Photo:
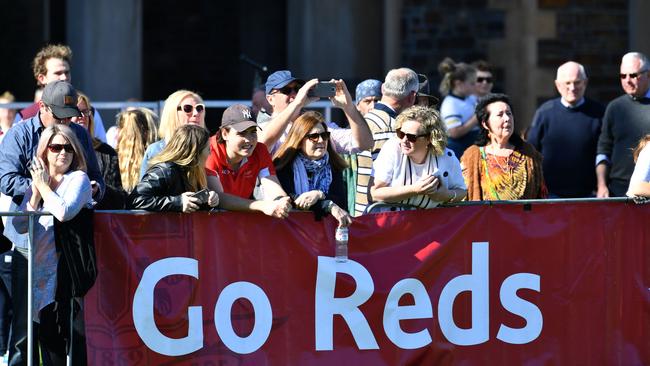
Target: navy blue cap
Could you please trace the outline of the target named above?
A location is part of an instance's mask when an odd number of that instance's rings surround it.
[[[280,89],[287,85],[293,81],[303,82],[303,81],[292,76],[291,72],[288,70],[281,70],[273,73],[268,77],[265,86],[265,91],[268,96],[273,89]]]

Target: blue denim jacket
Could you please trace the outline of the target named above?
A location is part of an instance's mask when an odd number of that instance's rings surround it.
[[[28,167],[37,150],[39,139],[44,128],[38,113],[36,116],[14,125],[7,132],[0,146],[0,192],[13,198],[9,211],[16,211],[22,200],[25,193],[31,184],[31,178]],[[79,140],[84,151],[87,164],[87,173],[90,179],[96,181],[101,189],[94,198],[98,202],[105,192],[105,185],[92,144],[90,136],[86,130],[81,126],[71,122],[70,126]],[[18,234],[13,226],[13,218],[9,216],[5,228],[4,235],[18,247],[27,248],[27,234]]]

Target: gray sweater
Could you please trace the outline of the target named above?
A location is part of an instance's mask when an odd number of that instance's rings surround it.
[[[628,95],[623,95],[610,102],[606,109],[603,121],[602,131],[598,143],[597,153],[607,155],[611,163],[609,174],[609,187],[611,196],[624,196],[628,186],[634,167],[632,152],[642,137],[650,133],[650,99],[646,98],[635,100]]]

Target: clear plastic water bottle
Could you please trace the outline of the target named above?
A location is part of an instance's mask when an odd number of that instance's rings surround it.
[[[348,245],[349,231],[347,227],[338,226],[335,233],[336,246],[335,247],[335,260],[338,262],[346,262],[348,259]]]

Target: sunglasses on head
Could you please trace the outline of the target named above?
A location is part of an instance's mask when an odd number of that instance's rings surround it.
[[[329,140],[330,136],[330,132],[329,131],[325,131],[320,133],[315,133],[307,134],[305,137],[311,141],[314,142],[318,142],[319,138],[319,137],[323,139],[323,141],[325,141]]]
[[[49,150],[53,153],[59,153],[63,150],[64,150],[68,153],[74,153],[74,150],[71,144],[58,144],[52,143],[47,146]]]
[[[636,79],[642,75],[644,73],[648,71],[649,70],[640,70],[639,72],[626,74],[622,73],[620,74],[620,78],[621,80],[625,80],[628,77],[632,79]]]
[[[493,77],[477,77],[476,81],[478,82],[476,83],[484,83],[482,82],[491,83],[493,82]]]
[[[197,104],[194,106],[190,104],[186,104],[182,105],[179,105],[177,108],[178,111],[182,111],[181,110],[185,113],[190,114],[188,113],[192,113],[195,108],[197,113],[202,113],[205,109],[205,105],[203,104]]]
[[[418,135],[407,133],[402,132],[401,129],[396,129],[396,134],[399,140],[402,140],[405,136],[409,142],[414,143],[416,142],[417,138],[422,137],[428,136],[428,134],[422,134]]]

